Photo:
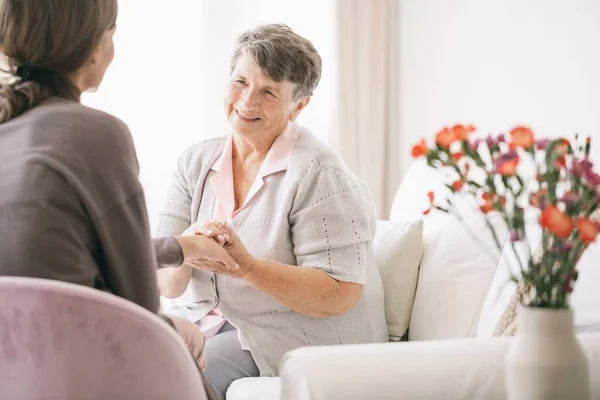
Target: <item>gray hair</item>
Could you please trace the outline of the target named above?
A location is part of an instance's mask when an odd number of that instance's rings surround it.
[[[255,61],[265,75],[276,82],[289,81],[297,85],[294,94],[295,100],[312,95],[320,80],[322,65],[322,60],[315,48],[310,41],[297,34],[285,24],[270,24],[256,27],[241,34],[238,38],[231,62],[231,71],[232,73],[240,56],[245,53]]]

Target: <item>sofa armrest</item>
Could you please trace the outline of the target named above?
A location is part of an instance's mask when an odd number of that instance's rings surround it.
[[[489,339],[468,339],[441,341],[393,343],[341,346],[330,346],[301,348],[287,353],[281,363],[280,372],[282,388],[282,400],[306,400],[413,399],[504,399],[504,360],[511,338],[493,338]],[[600,398],[600,333],[579,334],[582,345],[588,356],[592,398]]]

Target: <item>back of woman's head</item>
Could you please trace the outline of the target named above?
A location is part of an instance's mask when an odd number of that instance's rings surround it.
[[[79,101],[81,91],[70,77],[85,66],[106,32],[114,27],[117,14],[117,0],[0,0],[0,51],[4,55],[10,81],[0,86],[0,124],[29,110],[48,97],[53,96]]]

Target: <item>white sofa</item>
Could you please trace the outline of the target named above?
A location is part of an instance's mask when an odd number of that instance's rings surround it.
[[[398,399],[501,399],[505,397],[503,378],[503,359],[512,338],[492,338],[492,333],[515,288],[506,284],[512,254],[508,250],[498,251],[478,213],[472,211],[474,206],[466,201],[457,205],[469,229],[449,215],[433,213],[424,218],[423,255],[418,272],[418,281],[412,307],[408,342],[346,346],[328,346],[297,349],[285,355],[280,367],[280,378],[249,378],[234,382],[227,394],[227,400],[251,400]],[[593,399],[600,399],[600,293],[596,290],[600,278],[600,244],[594,244],[580,261],[580,276],[571,303],[575,312],[576,328],[582,332],[579,336],[588,357]],[[422,163],[415,163],[399,188],[391,213],[390,221],[405,221],[419,217],[428,204],[426,192],[433,190],[438,197],[446,194],[442,177]]]

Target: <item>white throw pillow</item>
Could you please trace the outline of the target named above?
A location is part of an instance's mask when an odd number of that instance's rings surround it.
[[[410,221],[400,222],[378,221],[377,230],[373,243],[374,252],[384,287],[385,308],[389,334],[391,341],[398,341],[406,332],[409,326],[417,283],[419,266],[422,255],[422,240],[423,222],[421,218]]]
[[[419,272],[418,283],[411,317],[410,332],[410,340],[431,340],[472,337],[476,336],[480,314],[495,275],[501,252],[497,249],[485,222],[473,201],[467,198],[460,199],[456,198],[455,204],[463,218],[462,224],[455,216],[435,211],[424,217],[423,242],[424,250]],[[423,162],[415,162],[400,186],[391,212],[392,220],[411,218],[419,214],[428,207],[427,192],[434,191],[437,201],[449,195],[449,190],[444,186],[449,179],[440,172],[430,168]],[[506,238],[506,229],[499,229],[499,239],[503,245]]]

